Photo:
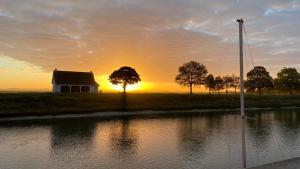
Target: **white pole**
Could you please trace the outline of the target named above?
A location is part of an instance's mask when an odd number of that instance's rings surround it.
[[[246,168],[246,152],[245,127],[245,121],[244,104],[244,84],[243,73],[244,75],[243,68],[243,21],[244,23],[243,19],[238,19],[237,21],[239,24],[239,36],[240,54],[240,101],[241,119],[241,125],[242,147],[242,152],[243,168]]]

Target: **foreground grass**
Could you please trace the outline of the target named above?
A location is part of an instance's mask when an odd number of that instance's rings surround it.
[[[62,94],[44,93],[2,93],[0,96],[0,116],[35,115],[57,114],[72,113],[78,113],[102,111],[133,110],[162,110],[185,109],[222,109],[239,108],[239,95],[233,94],[226,95],[224,94],[219,95],[197,94],[192,95],[180,94],[127,94],[126,101],[125,103],[122,94]],[[291,96],[275,95],[246,95],[245,100],[245,107],[268,108],[293,107],[300,107],[300,95]]]

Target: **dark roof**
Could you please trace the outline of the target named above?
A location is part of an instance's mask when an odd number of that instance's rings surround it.
[[[62,71],[54,70],[53,73],[52,82],[56,84],[65,84],[82,85],[98,85],[94,78],[94,76],[92,72],[82,72],[66,71]]]

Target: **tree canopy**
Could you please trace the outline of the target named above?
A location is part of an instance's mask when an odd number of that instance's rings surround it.
[[[114,71],[109,77],[109,81],[113,84],[115,85],[122,84],[124,94],[125,92],[126,94],[126,86],[129,85],[137,83],[140,81],[141,81],[140,76],[136,71],[136,70],[130,67],[126,66],[124,66],[119,69]]]
[[[179,67],[179,74],[175,77],[175,81],[179,84],[183,86],[188,86],[190,90],[190,94],[192,94],[193,90],[193,86],[199,85],[203,85],[205,80],[205,77],[207,73],[207,70],[205,66],[195,61],[191,61],[187,63],[186,63]]]
[[[257,90],[261,96],[262,92],[262,89],[266,88],[267,89],[273,88],[273,80],[268,71],[262,66],[255,66],[252,70],[247,73],[247,80],[245,86],[245,88],[249,91],[253,91]]]
[[[240,88],[240,77],[236,76],[237,75],[232,74],[232,78],[233,80],[231,85],[235,90],[235,94],[237,89],[239,86]]]
[[[209,89],[209,90],[210,95],[212,90],[213,91],[214,90],[216,85],[214,77],[212,74],[209,74],[205,79],[205,87]]]
[[[292,90],[294,90],[300,87],[300,75],[295,68],[284,68],[277,74],[276,83],[275,82],[276,87],[280,90],[280,89],[289,90],[290,95],[292,95]]]
[[[217,76],[214,81],[215,81],[215,89],[220,95],[220,90],[222,90],[226,87],[225,86],[223,79],[222,80],[221,76]]]
[[[223,77],[224,85],[225,85],[225,89],[226,93],[228,93],[228,89],[232,87],[234,87],[235,83],[234,85],[234,77],[232,76],[227,75]]]

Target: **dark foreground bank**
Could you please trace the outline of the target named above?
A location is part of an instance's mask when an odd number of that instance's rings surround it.
[[[6,117],[28,115],[50,115],[84,113],[114,111],[126,111],[149,110],[173,110],[196,109],[232,109],[239,108],[239,95],[231,94],[227,95],[223,94],[219,95],[197,94],[192,95],[180,94],[127,94],[126,98],[121,94],[64,94],[42,93],[2,93],[0,96],[0,117]],[[271,108],[294,107],[300,107],[300,95],[291,96],[273,95],[265,95],[261,96],[257,95],[246,95],[245,100],[245,104],[246,108]]]

